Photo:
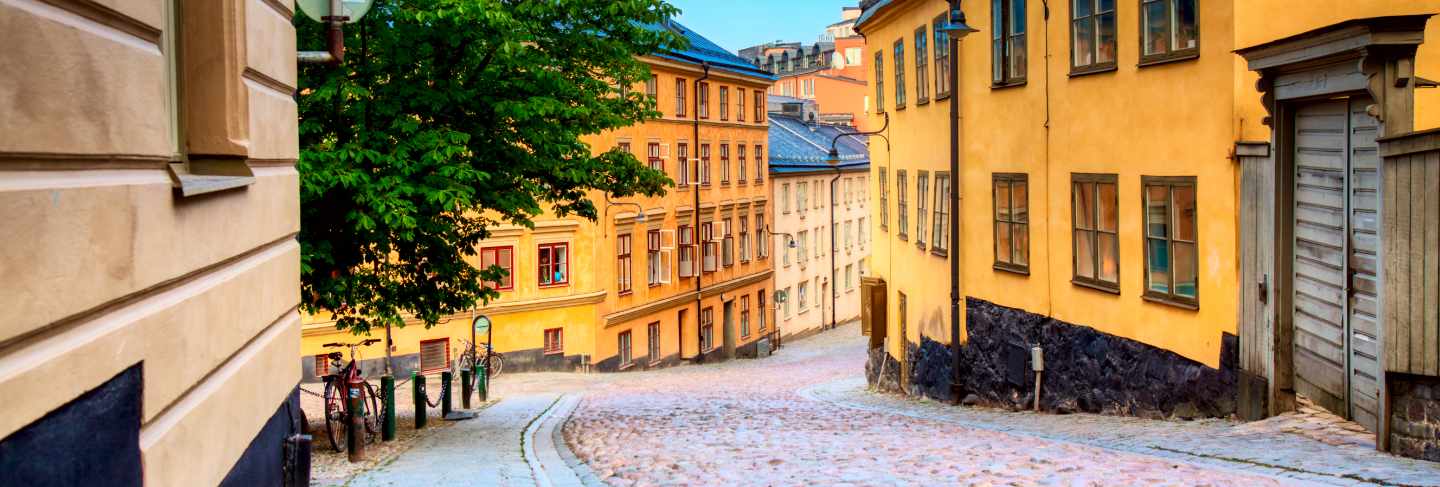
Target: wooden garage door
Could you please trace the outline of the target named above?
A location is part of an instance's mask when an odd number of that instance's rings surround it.
[[[1378,175],[1377,124],[1364,110],[1371,103],[1368,98],[1350,98],[1306,104],[1296,109],[1294,143],[1295,181],[1293,291],[1296,389],[1321,405],[1373,429],[1377,426],[1378,384],[1376,294]]]

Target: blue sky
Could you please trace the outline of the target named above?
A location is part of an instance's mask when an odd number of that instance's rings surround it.
[[[677,19],[686,26],[732,52],[754,45],[776,40],[814,42],[823,31],[824,27],[840,20],[840,11],[843,6],[856,6],[858,0],[667,0],[684,12]]]

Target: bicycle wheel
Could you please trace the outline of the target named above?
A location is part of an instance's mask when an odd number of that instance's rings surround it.
[[[371,383],[365,381],[362,394],[364,394],[363,403],[365,408],[363,420],[368,436],[367,441],[374,443],[380,438],[381,428],[381,422],[383,421],[384,409],[382,398],[375,390]]]
[[[327,439],[336,452],[344,451],[344,445],[346,418],[344,402],[344,393],[337,386],[338,377],[333,377],[326,381],[324,392],[324,416]]]
[[[487,358],[488,377],[493,378],[500,375],[504,367],[504,358],[502,354],[494,352],[491,352]]]

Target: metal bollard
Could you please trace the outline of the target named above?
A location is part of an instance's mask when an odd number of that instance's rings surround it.
[[[396,390],[394,376],[386,375],[381,378],[384,414],[382,426],[382,441],[393,441],[396,437],[395,394]]]
[[[348,459],[351,463],[363,461],[365,456],[365,431],[362,392],[363,381],[357,377],[352,379],[348,384],[348,413],[346,435]]]
[[[451,384],[453,377],[452,372],[447,370],[441,373],[442,388],[441,397],[442,419],[450,417],[452,410]]]
[[[412,372],[412,378],[413,400],[415,407],[415,429],[422,429],[426,426],[427,418],[427,410],[426,381],[425,377],[416,372]]]
[[[474,367],[477,380],[477,388],[480,401],[483,403],[488,401],[488,369],[485,364],[478,364]]]
[[[461,409],[470,409],[470,398],[472,391],[472,385],[471,381],[472,373],[471,369],[462,369],[460,372],[461,388],[462,392],[461,399]]]

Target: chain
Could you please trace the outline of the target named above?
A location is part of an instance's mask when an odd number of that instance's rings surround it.
[[[322,394],[311,391],[307,389],[302,386],[298,388],[303,392],[316,397],[325,398]]]

